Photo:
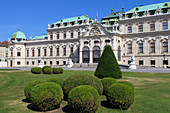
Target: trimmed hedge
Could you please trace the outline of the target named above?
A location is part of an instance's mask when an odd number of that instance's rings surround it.
[[[44,74],[52,74],[52,68],[45,68],[43,71]]]
[[[53,82],[60,85],[62,88],[63,82],[63,80],[59,78],[55,77],[56,78],[50,78],[45,81],[49,82]]]
[[[127,85],[133,89],[135,92],[135,86],[131,83],[127,81],[119,81],[116,83],[118,83],[122,84]]]
[[[42,70],[41,67],[33,67],[32,69],[31,67],[31,72],[34,74],[41,74]]]
[[[44,66],[42,69],[43,74],[44,73],[44,69],[49,68],[51,68],[51,66]]]
[[[44,83],[46,81],[34,81],[29,83],[25,86],[24,93],[27,100],[28,101],[30,101],[30,93],[33,87],[41,83]]]
[[[133,104],[134,100],[134,96],[135,94],[133,89],[127,85],[122,84],[118,83],[112,85],[108,88],[106,96],[107,100],[113,108],[126,109],[127,109]]]
[[[63,68],[59,67],[58,69],[60,70],[60,74],[62,74],[64,72]]]
[[[119,65],[115,56],[111,47],[110,46],[106,46],[99,61],[98,65],[95,72],[95,76],[97,76],[99,78],[110,77],[118,79],[118,78],[122,78],[122,73],[120,69]]]
[[[106,78],[101,79],[101,81],[103,85],[103,94],[106,94],[107,90],[111,85],[116,83],[118,81],[115,79],[110,77],[106,77]]]
[[[54,67],[53,70],[53,74],[60,74],[60,69]]]
[[[95,88],[89,85],[83,85],[76,87],[71,90],[68,97],[68,105],[72,108],[79,112],[84,112],[82,113],[89,112],[95,112],[98,108],[100,105],[100,96]]]
[[[98,92],[100,96],[103,92],[103,86],[101,81],[96,77],[92,75],[81,74],[79,75],[75,75],[71,76],[66,79],[65,80],[63,84],[63,88],[66,99],[71,89],[73,89],[75,87],[82,85],[89,85],[93,86]]]
[[[63,92],[61,86],[60,86],[57,84],[50,82],[45,82],[47,83],[43,83],[36,86],[32,89],[31,94],[31,99],[32,105],[33,105],[35,109],[40,110],[41,110],[45,111],[54,109],[60,107],[60,105],[63,99]]]

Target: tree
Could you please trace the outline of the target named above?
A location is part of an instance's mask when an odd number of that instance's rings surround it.
[[[119,65],[115,56],[113,52],[111,47],[110,46],[106,46],[100,59],[97,67],[95,72],[95,76],[97,76],[99,78],[110,77],[118,79],[118,78],[122,78],[122,73],[120,69]]]

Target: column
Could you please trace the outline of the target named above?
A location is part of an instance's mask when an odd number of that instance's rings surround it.
[[[93,50],[90,49],[90,59],[89,63],[93,63]]]
[[[82,53],[82,41],[80,41],[79,51],[80,49],[79,54],[79,62],[80,64],[83,63],[82,58],[83,60]]]

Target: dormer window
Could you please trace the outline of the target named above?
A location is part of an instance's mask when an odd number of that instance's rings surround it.
[[[164,6],[168,6],[167,2],[166,4],[165,2]]]
[[[136,8],[136,11],[140,10],[138,9],[140,8]]]

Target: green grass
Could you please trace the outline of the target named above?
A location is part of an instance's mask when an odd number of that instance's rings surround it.
[[[97,111],[97,113],[150,113],[169,113],[170,111],[170,74],[146,73],[138,73],[124,72],[123,75],[123,79],[119,80],[124,80],[132,82],[135,85],[136,89],[136,94],[134,103],[130,108],[130,109],[124,111],[111,109],[106,107],[104,107],[101,105]],[[77,74],[92,74],[95,72],[91,71],[65,71],[63,75],[34,75],[29,72],[0,72],[0,113],[23,113],[36,112],[31,110],[27,107],[30,103],[23,102],[22,99],[25,99],[24,94],[24,88],[26,84],[32,81],[39,80],[46,80],[47,78],[56,77],[63,79],[67,78],[69,76]],[[62,112],[64,111],[61,109],[67,105],[67,103],[63,101],[63,102],[60,109],[57,109],[51,112],[63,113]],[[103,102],[106,101],[105,96],[102,96],[101,98]]]
[[[21,69],[0,69],[0,71],[12,71],[19,70]]]

